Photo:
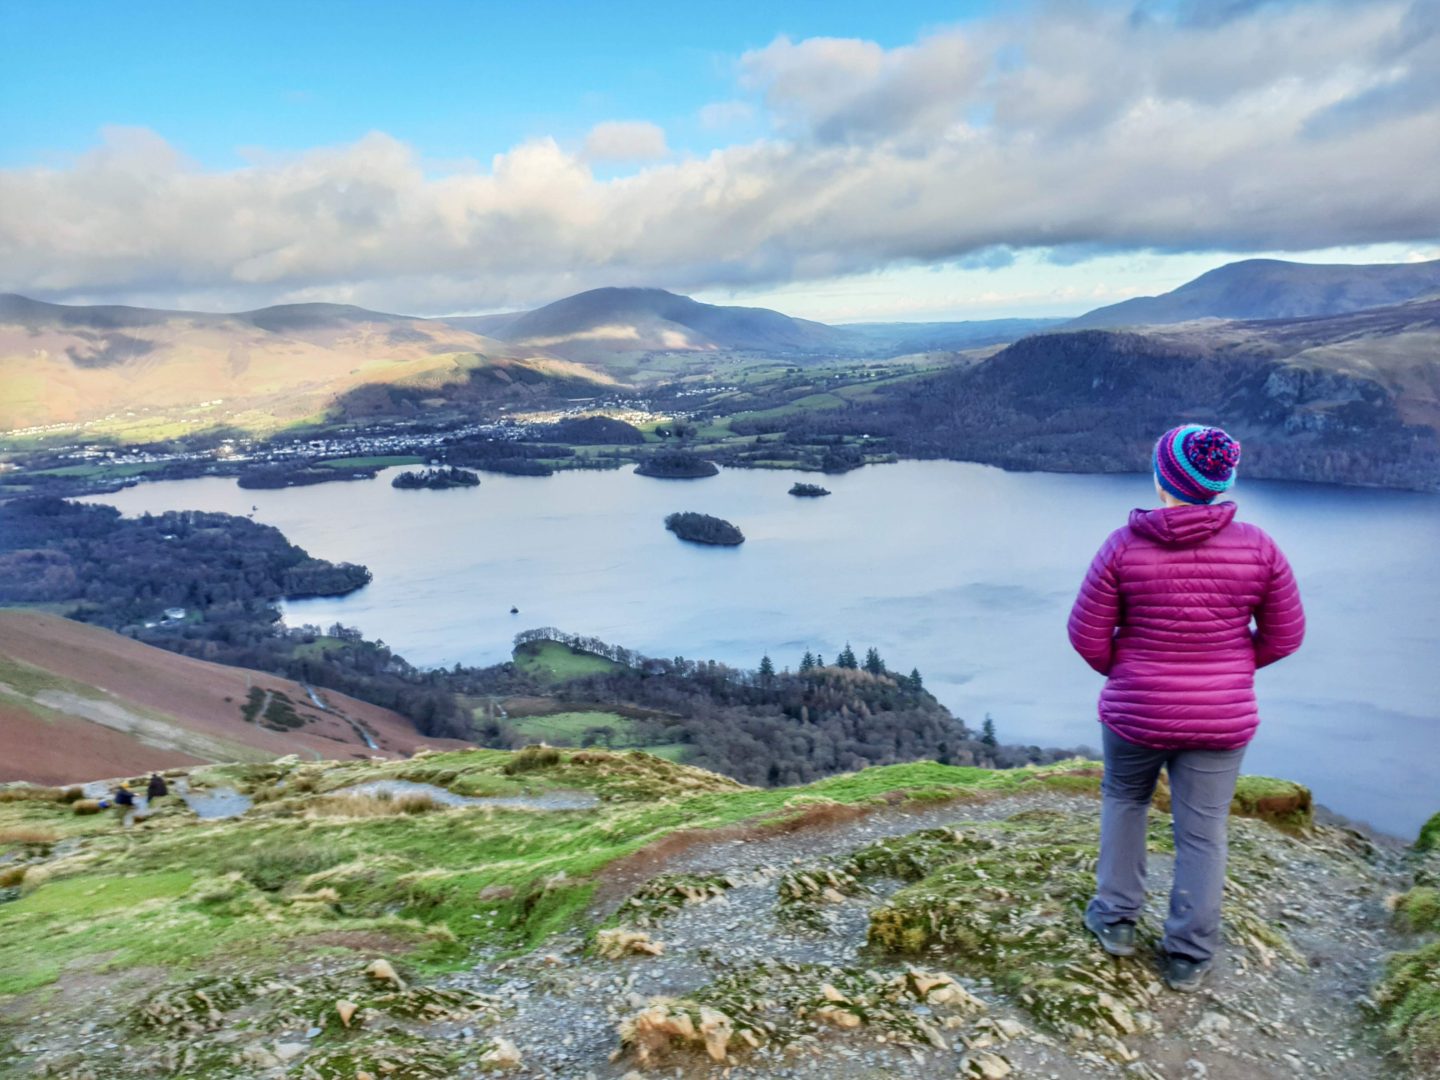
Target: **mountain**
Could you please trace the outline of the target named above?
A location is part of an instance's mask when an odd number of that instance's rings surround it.
[[[483,400],[536,397],[555,389],[593,393],[614,384],[610,377],[569,361],[515,347],[441,321],[380,313],[345,305],[319,304],[286,305],[228,315],[115,306],[67,307],[8,294],[0,299],[0,429],[102,421],[110,427],[140,431],[227,425],[264,431],[301,418],[394,410],[423,399]]]
[[[47,789],[0,788],[0,1070],[23,1077],[363,1078],[800,1077],[829,1080],[1208,1076],[1221,1080],[1433,1078],[1440,1059],[1440,915],[1434,902],[1440,815],[1415,844],[1377,840],[1314,814],[1309,790],[1285,780],[1243,775],[1230,808],[1224,942],[1204,994],[1170,993],[1159,983],[1153,949],[1162,913],[1152,903],[1139,917],[1139,956],[1109,957],[1081,927],[1080,913],[1093,890],[1100,811],[1100,763],[1074,760],[1042,769],[995,770],[920,762],[866,769],[802,786],[764,790],[646,754],[532,747],[516,752],[471,749],[390,762],[281,761],[190,770],[187,785],[232,788],[256,802],[243,816],[201,821],[171,798],[126,829],[112,815],[83,815]],[[1157,900],[1171,885],[1169,786],[1161,783],[1149,832]],[[400,785],[391,799],[354,792]]]
[[[503,341],[575,360],[596,361],[615,355],[648,352],[694,352],[749,351],[797,355],[830,354],[851,349],[854,341],[843,329],[791,317],[769,309],[711,305],[655,288],[611,288],[594,289],[562,299],[535,310],[511,315],[449,320],[455,324],[482,328]]]
[[[262,761],[294,753],[308,759],[390,757],[412,753],[420,744],[460,746],[452,741],[423,738],[408,720],[396,713],[329,690],[316,691],[325,708],[317,707],[304,686],[260,671],[220,665],[178,655],[101,628],[38,612],[0,609],[0,782],[20,779],[52,785],[215,761]],[[244,715],[254,696],[253,722]]]
[[[1132,299],[1091,311],[1066,324],[1065,329],[1157,325],[1209,318],[1236,320],[1274,319],[1346,314],[1368,308],[1389,306],[1440,294],[1440,260],[1407,264],[1330,265],[1256,259],[1223,265],[1164,295]]]
[[[1070,329],[1029,336],[976,363],[952,366],[934,375],[897,382],[845,407],[731,425],[746,435],[796,428],[794,434],[883,436],[894,452],[986,462],[1009,468],[1081,472],[1144,471],[1155,436],[1180,421],[1208,422],[1223,425],[1244,441],[1244,476],[1440,491],[1440,300],[1427,300],[1339,315],[1294,319],[1193,323],[1136,329]]]

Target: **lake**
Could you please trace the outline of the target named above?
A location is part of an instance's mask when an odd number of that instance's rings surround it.
[[[386,470],[376,480],[248,492],[226,477],[150,483],[89,500],[113,504],[128,514],[177,508],[250,513],[319,557],[367,564],[375,582],[351,596],[286,604],[286,622],[354,625],[418,665],[488,664],[507,659],[515,632],[550,625],[660,656],[683,656],[754,668],[766,652],[779,668],[796,666],[807,647],[831,661],[848,640],[860,653],[873,644],[893,669],[919,668],[929,690],[974,728],[990,713],[1004,742],[1099,746],[1094,704],[1102,682],[1068,647],[1064,621],[1090,557],[1133,506],[1155,505],[1149,477],[1017,473],[957,462],[905,462],[819,478],[834,494],[813,500],[788,496],[790,484],[817,476],[784,471],[724,470],[714,478],[681,482],[638,477],[631,472],[562,472],[546,479],[485,474],[478,489],[396,491]],[[1258,674],[1262,724],[1244,770],[1305,781],[1332,810],[1409,838],[1440,802],[1440,498],[1422,494],[1243,480],[1234,493],[1242,517],[1269,530],[1292,560],[1309,614],[1309,635],[1302,652]],[[748,539],[736,549],[684,543],[663,528],[662,517],[679,509],[714,514],[738,524]]]

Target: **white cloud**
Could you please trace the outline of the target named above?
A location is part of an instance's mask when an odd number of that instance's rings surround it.
[[[709,131],[722,130],[746,123],[755,117],[755,107],[747,101],[736,99],[722,101],[708,103],[698,111],[697,118],[702,128]]]
[[[1067,3],[1025,20],[1001,17],[889,50],[864,41],[781,39],[740,59],[740,88],[764,100],[778,135],[696,157],[668,158],[663,130],[645,122],[599,124],[578,153],[541,138],[496,155],[487,168],[428,172],[410,147],[384,134],[291,156],[256,155],[246,167],[217,173],[197,168],[153,132],[117,128],[70,166],[0,170],[0,288],[51,298],[240,307],[293,299],[341,299],[394,310],[438,312],[529,304],[600,284],[655,284],[683,290],[743,288],[964,259],[990,266],[995,250],[1302,251],[1332,246],[1395,242],[1428,249],[1440,236],[1440,97],[1425,64],[1440,30],[1398,0],[1296,5],[1199,5],[1224,15],[1174,19]],[[650,162],[632,176],[596,177],[591,162]],[[1365,122],[1334,122],[1354,112]]]
[[[584,145],[584,155],[588,160],[627,162],[654,160],[669,156],[664,130],[656,124],[646,121],[609,121],[595,125],[587,135]]]

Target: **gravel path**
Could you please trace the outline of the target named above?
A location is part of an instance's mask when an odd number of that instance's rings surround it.
[[[618,1022],[659,995],[683,996],[726,972],[767,960],[893,970],[895,961],[865,951],[868,911],[899,883],[882,883],[868,895],[824,906],[825,931],[797,929],[776,919],[776,878],[791,866],[845,854],[874,841],[932,827],[999,820],[1026,810],[1050,810],[1098,822],[1098,802],[1091,798],[1042,792],[976,803],[897,807],[831,826],[692,845],[649,872],[725,873],[739,881],[723,897],[685,907],[650,931],[665,947],[664,955],[608,960],[586,955],[581,940],[564,936],[533,956],[479,967],[446,983],[491,993],[512,1004],[515,1011],[485,1033],[513,1040],[525,1063],[518,1076],[573,1080],[621,1077],[636,1070],[633,1064],[612,1061]],[[1155,1011],[1160,1034],[1128,1040],[1141,1056],[1127,1068],[1074,1050],[1042,1035],[1018,1039],[1003,1048],[1016,1076],[1054,1078],[1120,1076],[1257,1080],[1312,1076],[1367,1080],[1394,1076],[1370,1044],[1355,1007],[1374,980],[1389,940],[1383,898],[1398,868],[1392,854],[1374,850],[1352,833],[1330,829],[1318,840],[1303,843],[1275,834],[1284,892],[1265,899],[1267,917],[1286,931],[1306,962],[1263,967],[1238,948],[1225,951],[1206,991],[1188,996],[1165,993]],[[690,1059],[636,1075],[693,1078],[788,1078],[955,1077],[966,1064],[966,1046],[948,1051],[894,1046],[863,1028],[834,1033],[790,1051],[761,1049],[728,1066]],[[961,983],[989,1004],[993,1016],[1034,1023],[985,980],[967,979],[955,968]],[[1170,880],[1170,859],[1152,855],[1149,919],[1162,922]],[[623,897],[611,896],[592,913],[601,918],[615,912]]]

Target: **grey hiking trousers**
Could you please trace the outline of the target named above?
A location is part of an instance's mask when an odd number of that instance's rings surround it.
[[[1104,924],[1138,920],[1145,897],[1147,813],[1162,765],[1169,771],[1175,850],[1174,880],[1162,948],[1201,963],[1212,959],[1219,942],[1221,903],[1226,871],[1228,814],[1244,750],[1157,750],[1129,742],[1106,727],[1104,731],[1104,769],[1100,852],[1097,870],[1097,891],[1088,908]]]

